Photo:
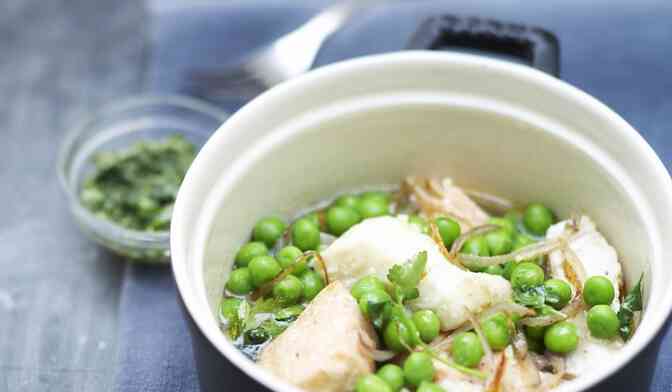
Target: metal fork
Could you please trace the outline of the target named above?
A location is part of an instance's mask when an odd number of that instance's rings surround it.
[[[296,76],[309,70],[323,42],[332,34],[344,25],[347,20],[359,10],[369,4],[373,0],[351,0],[339,2],[323,10],[297,29],[283,36],[271,43],[252,52],[236,65],[230,66],[223,70],[194,72],[191,76],[191,94],[222,97],[235,97],[240,98],[253,97],[272,86]]]

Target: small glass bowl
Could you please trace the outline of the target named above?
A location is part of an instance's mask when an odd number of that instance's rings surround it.
[[[58,171],[60,182],[67,196],[68,203],[75,220],[86,235],[104,247],[132,261],[151,263],[163,263],[169,260],[169,231],[151,232],[130,230],[111,221],[97,216],[80,203],[80,192],[84,179],[95,169],[91,158],[100,151],[112,151],[122,149],[137,141],[151,139],[160,139],[176,134],[181,134],[199,149],[209,137],[228,117],[227,113],[209,104],[192,98],[179,96],[140,96],[126,99],[104,107],[86,118],[69,132],[61,147],[58,163]]]

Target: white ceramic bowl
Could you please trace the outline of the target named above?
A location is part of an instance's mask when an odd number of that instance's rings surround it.
[[[237,249],[248,237],[255,220],[272,212],[292,216],[303,207],[340,192],[375,184],[395,184],[408,174],[450,176],[458,183],[521,201],[541,201],[563,216],[576,211],[589,214],[619,253],[628,286],[644,272],[645,308],[640,328],[616,358],[558,389],[564,391],[585,390],[617,371],[653,340],[672,310],[672,292],[666,283],[672,274],[672,249],[664,244],[672,235],[672,186],[669,175],[651,148],[629,124],[600,102],[568,84],[526,66],[471,55],[422,52],[404,52],[357,59],[321,68],[268,91],[235,114],[215,133],[200,152],[180,190],[174,212],[171,239],[173,268],[179,291],[196,335],[206,338],[216,353],[268,388],[278,391],[296,390],[256,366],[233,347],[218,328],[215,310]]]

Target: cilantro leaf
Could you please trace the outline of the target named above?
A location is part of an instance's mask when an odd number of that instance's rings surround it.
[[[419,294],[416,287],[422,278],[427,262],[427,251],[421,251],[414,258],[402,264],[396,264],[388,271],[387,278],[393,286],[393,295],[396,301],[401,303],[405,300],[417,298]]]
[[[631,337],[634,326],[633,322],[634,316],[634,312],[643,310],[642,301],[641,283],[643,276],[642,274],[639,279],[638,283],[628,292],[617,314],[619,321],[619,332],[623,340],[626,341]]]
[[[513,300],[518,303],[525,306],[531,307],[535,309],[541,309],[544,305],[547,299],[547,294],[545,290],[543,285],[540,286],[517,288],[513,290]]]

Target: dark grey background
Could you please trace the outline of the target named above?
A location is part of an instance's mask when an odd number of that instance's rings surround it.
[[[144,57],[146,12],[140,0],[93,1],[89,0],[0,0],[0,272],[0,391],[108,391],[112,386],[116,357],[116,324],[120,282],[124,265],[109,257],[78,233],[70,218],[57,180],[55,166],[59,143],[68,127],[79,118],[105,102],[140,90]]]

